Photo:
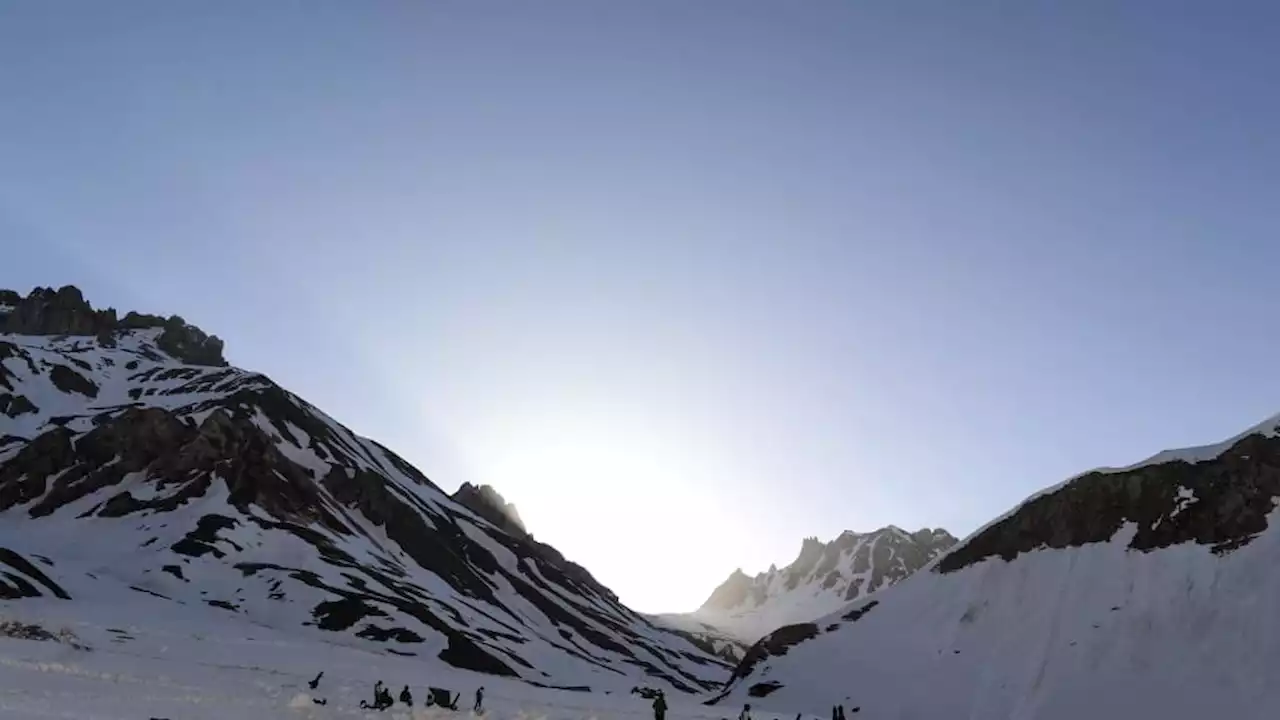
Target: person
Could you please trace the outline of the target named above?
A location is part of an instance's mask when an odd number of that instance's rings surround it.
[[[381,709],[379,706],[383,691],[382,684],[384,683],[380,680],[375,683],[374,692],[374,701],[371,706],[367,701],[363,700],[360,701],[360,708],[365,709]]]
[[[317,689],[320,680],[324,674],[324,671],[321,671],[314,679],[308,682],[309,688],[313,690]]]
[[[412,707],[413,703],[412,696],[409,689],[406,684],[403,689],[399,696],[399,701],[411,707]]]
[[[653,708],[655,720],[664,720],[667,707],[664,694],[659,693],[656,697],[653,703]]]
[[[745,704],[743,709],[738,717],[738,720],[751,720],[751,713],[750,715],[751,705],[749,704]]]
[[[390,694],[389,690],[384,687],[381,691],[381,694],[378,699],[377,705],[377,709],[384,710],[390,707],[394,704],[394,700]]]
[[[484,687],[482,686],[476,690],[475,695],[474,707],[473,709],[475,713],[483,713],[483,707]]]

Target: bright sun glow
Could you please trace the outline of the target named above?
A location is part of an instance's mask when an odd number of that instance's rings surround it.
[[[643,611],[694,610],[719,580],[734,568],[723,529],[731,526],[732,509],[703,491],[710,487],[700,480],[711,471],[698,452],[655,426],[641,427],[621,419],[584,414],[580,417],[552,416],[510,424],[502,433],[490,435],[486,448],[472,456],[487,481],[516,506],[529,529],[539,540],[552,544],[570,559],[588,568],[630,606]],[[642,528],[625,533],[623,527]]]

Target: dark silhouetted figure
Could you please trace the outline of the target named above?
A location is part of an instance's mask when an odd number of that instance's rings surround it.
[[[484,687],[482,686],[476,690],[473,711],[476,713],[483,713],[483,707]]]
[[[327,705],[327,699],[317,699],[313,698],[313,703],[317,705],[321,705],[322,706]]]
[[[318,686],[320,680],[324,674],[324,671],[320,671],[314,679],[308,682],[309,689],[315,690]]]
[[[743,709],[739,715],[737,720],[751,720],[751,716],[750,712],[751,708],[750,704],[745,704]]]
[[[428,688],[428,695],[424,704],[428,707],[435,706],[445,708],[451,710],[457,710],[457,704],[461,697],[461,693],[455,693],[447,689],[432,686]]]
[[[412,696],[407,684],[403,689],[399,696],[400,702],[412,707],[413,703]]]
[[[371,705],[363,700],[360,703],[360,709],[366,709],[383,710],[395,704],[388,690],[383,687],[383,683],[379,680],[375,685],[374,694],[374,703]]]
[[[654,720],[665,720],[665,715],[667,708],[664,694],[659,694],[653,702]]]

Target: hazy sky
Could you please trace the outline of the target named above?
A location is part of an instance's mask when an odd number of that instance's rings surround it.
[[[1128,463],[1163,448],[1220,440],[1280,409],[1276,298],[1280,265],[1280,9],[1273,3],[1079,0],[1075,2],[475,2],[121,2],[18,0],[0,4],[0,286],[79,284],[95,304],[179,314],[226,339],[232,363],[261,371],[409,459],[449,491],[465,480],[493,483],[534,529],[641,610],[692,610],[736,566],[752,572],[793,561],[803,537],[885,526],[942,526],[962,535],[1042,486],[1095,465]]]

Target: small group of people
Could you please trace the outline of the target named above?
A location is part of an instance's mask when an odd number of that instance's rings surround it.
[[[652,706],[655,720],[665,720],[665,715],[667,708],[665,697],[660,689],[654,694]],[[843,705],[832,706],[832,720],[846,720],[845,709]],[[736,720],[752,720],[750,703],[744,705]],[[860,707],[853,707],[852,712],[856,713],[860,711]],[[802,720],[802,716],[798,714],[795,720]]]
[[[374,700],[372,704],[362,699],[359,706],[362,709],[370,709],[383,711],[395,704],[389,691],[383,684],[380,679],[375,685],[374,690]],[[405,686],[400,696],[400,700],[412,707],[412,697],[407,685]]]
[[[443,707],[452,710],[456,710],[460,693],[453,693],[447,689],[431,687],[427,698],[426,705]],[[360,708],[384,711],[395,704],[389,691],[379,679],[374,688],[374,699],[372,704],[365,700],[360,700]],[[476,690],[473,711],[477,714],[483,714],[484,687],[480,687]],[[413,696],[406,684],[399,695],[399,701],[408,707],[413,707]]]

